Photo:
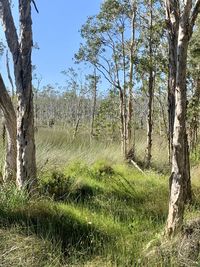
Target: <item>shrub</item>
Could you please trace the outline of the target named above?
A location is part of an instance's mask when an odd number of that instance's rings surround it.
[[[56,201],[67,201],[65,200],[76,202],[84,201],[86,199],[90,198],[95,195],[95,194],[98,190],[98,188],[97,188],[91,184],[86,180],[75,177],[78,175],[73,176],[67,175],[63,173],[60,171],[53,171],[52,173],[48,173],[40,179],[40,192],[45,195],[50,197]]]
[[[100,179],[110,177],[114,175],[115,173],[114,169],[112,168],[108,162],[104,161],[98,161],[94,164],[93,164],[92,168],[93,176],[98,179]]]
[[[69,176],[65,176],[61,171],[54,171],[51,173],[47,173],[45,177],[42,177],[41,181],[40,179],[40,189],[41,193],[42,193],[53,198],[55,200],[62,200],[66,199],[67,195],[70,193],[72,186],[74,182],[74,178]]]

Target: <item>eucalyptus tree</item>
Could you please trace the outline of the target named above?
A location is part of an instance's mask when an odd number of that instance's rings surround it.
[[[169,209],[166,230],[168,236],[175,235],[182,227],[185,203],[187,199],[191,199],[191,185],[190,176],[189,155],[187,138],[186,127],[187,94],[186,79],[187,61],[188,47],[189,41],[192,35],[194,25],[200,9],[200,0],[196,0],[194,4],[192,0],[181,1],[166,0],[166,13],[167,17],[166,20],[168,28],[170,63],[170,72],[172,76],[171,80],[172,88],[172,92],[175,96],[175,106],[172,147],[172,167],[170,179],[170,192]]]
[[[134,68],[136,48],[137,47],[135,34],[136,28],[136,15],[137,5],[136,1],[122,0],[105,0],[101,6],[101,9],[98,15],[88,18],[87,22],[82,26],[81,33],[83,40],[84,38],[85,43],[81,45],[76,57],[76,61],[85,61],[91,63],[101,74],[103,78],[108,81],[110,85],[118,90],[120,102],[121,137],[122,151],[125,158],[127,157],[131,144],[131,137],[132,117],[133,109],[132,105],[133,101],[133,84]]]
[[[86,96],[90,93],[90,89],[88,83],[88,77],[87,75],[83,75],[80,71],[78,72],[73,69],[74,68],[70,68],[66,71],[61,72],[66,76],[67,89],[69,93],[70,91],[74,99],[73,103],[72,105],[72,101],[69,106],[71,110],[71,115],[73,119],[74,125],[73,124],[74,129],[73,134],[73,139],[75,139],[76,135],[77,135],[80,124],[87,112],[86,111],[85,105],[86,99],[90,97],[88,95],[88,97]],[[95,82],[94,86],[95,94],[95,106],[96,104],[96,96],[97,78],[96,74],[94,78],[94,76],[90,77],[89,75],[89,81],[91,77]],[[86,123],[87,119],[87,117],[85,121]]]
[[[142,83],[142,90],[146,93],[148,105],[147,112],[147,142],[145,160],[145,164],[147,168],[150,167],[151,160],[152,156],[153,126],[154,112],[154,104],[155,100],[154,95],[157,94],[156,89],[159,93],[160,89],[161,76],[165,76],[166,71],[164,66],[166,65],[165,61],[166,61],[165,55],[166,51],[165,46],[166,39],[164,35],[163,26],[163,22],[162,22],[164,15],[163,9],[159,2],[155,0],[148,0],[141,4],[140,17],[140,40],[138,58],[137,75],[140,83]]]
[[[16,158],[17,154],[16,137],[16,115],[14,107],[10,96],[6,88],[3,80],[1,74],[0,75],[0,107],[3,113],[5,126],[7,135],[7,140],[5,158],[5,162],[3,172],[3,179],[5,182],[10,181],[15,181],[16,177]]]
[[[120,134],[118,130],[120,125],[119,112],[118,105],[119,107],[119,99],[115,89],[109,89],[109,94],[105,96],[98,99],[98,106],[96,112],[95,120],[94,122],[95,126],[94,133],[96,138],[105,141],[114,142],[119,140],[120,136],[119,137]]]
[[[18,35],[14,21],[9,0],[0,0],[0,18],[1,18],[8,46],[12,55],[13,59],[17,99],[17,186],[21,188],[26,185],[30,189],[36,182],[36,168],[35,151],[34,128],[33,94],[32,91],[32,72],[31,55],[33,43],[32,38],[32,30],[31,7],[31,0],[19,0],[19,22],[20,34]]]
[[[11,98],[7,90],[2,77],[0,73],[0,109],[1,109],[3,113],[5,129],[7,133],[6,151],[5,156],[5,160],[3,172],[3,178],[4,182],[10,181],[14,181],[16,178],[16,152],[17,154],[16,147],[16,116],[13,104],[12,103]],[[0,42],[0,56],[3,54],[4,50],[4,46],[2,42]]]

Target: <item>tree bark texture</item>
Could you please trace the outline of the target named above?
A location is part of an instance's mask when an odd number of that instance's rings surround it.
[[[135,33],[136,13],[137,9],[136,6],[136,2],[134,1],[131,2],[132,6],[132,10],[131,25],[131,36],[130,53],[130,57],[129,76],[129,86],[128,91],[129,89],[128,101],[128,105],[127,124],[127,144],[128,146],[127,151],[133,150],[134,153],[134,146],[132,134],[133,122],[133,87],[134,85],[133,80],[134,62],[135,42]]]
[[[31,0],[19,0],[19,11],[20,33],[18,38],[10,7],[10,4],[8,0],[0,0],[1,16],[7,41],[8,45],[13,57],[15,79],[17,96],[17,185],[19,189],[25,186],[29,189],[36,184],[36,168],[35,151],[34,128],[33,94],[32,89],[32,66],[31,62],[32,44],[32,31],[31,8]]]
[[[189,137],[190,149],[196,153],[195,149],[198,142],[198,137],[199,119],[199,107],[198,109],[200,102],[200,78],[198,77],[196,81],[195,91],[193,96],[191,100],[191,108],[193,109],[192,116],[189,126]]]
[[[175,97],[176,79],[176,75],[177,55],[178,33],[179,22],[178,13],[179,5],[178,7],[178,2],[175,1],[174,0],[172,4],[169,0],[168,4],[168,8],[166,13],[168,28],[168,32],[169,54],[169,65],[168,72],[169,70],[168,79],[168,129],[169,151],[169,162],[171,163],[172,158],[173,142],[174,123],[175,111]]]
[[[182,5],[183,3],[171,0],[166,0],[166,8],[170,24],[173,23],[174,14],[177,14],[178,18],[178,30],[177,34],[178,38],[177,45],[176,68],[176,78],[175,101],[175,111],[174,124],[173,141],[172,148],[173,146],[172,161],[172,169],[170,181],[170,193],[169,208],[166,231],[168,236],[172,236],[179,232],[182,226],[183,220],[185,202],[191,197],[191,184],[190,177],[189,154],[186,127],[187,96],[186,89],[186,77],[188,44],[192,33],[192,31],[199,6],[200,1],[197,0],[192,12],[192,1],[188,0]],[[196,4],[198,7],[196,10]]]
[[[16,159],[17,155],[16,142],[16,116],[14,108],[10,97],[7,91],[4,83],[0,73],[0,107],[3,113],[4,117],[4,123],[6,130],[7,135],[6,150],[4,167],[3,172],[3,178],[4,182],[13,181],[15,181],[16,177]]]
[[[152,151],[152,140],[153,122],[152,118],[153,112],[153,107],[154,87],[154,82],[153,63],[153,49],[152,45],[153,29],[153,4],[152,0],[150,0],[149,9],[150,7],[150,22],[149,29],[150,33],[149,38],[149,55],[150,59],[149,66],[149,72],[148,91],[148,106],[147,125],[147,141],[146,156],[146,160],[145,164],[147,168],[149,168],[151,163]]]

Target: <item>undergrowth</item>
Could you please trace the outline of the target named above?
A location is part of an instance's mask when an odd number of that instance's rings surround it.
[[[149,242],[154,235],[161,230],[165,221],[167,208],[163,203],[167,203],[167,195],[166,178],[150,172],[143,175],[131,167],[121,164],[111,164],[102,160],[96,162],[90,166],[78,161],[70,164],[64,168],[46,172],[41,175],[39,179],[39,189],[42,196],[28,196],[24,191],[19,191],[12,185],[1,187],[0,202],[0,222],[2,228],[12,229],[17,226],[20,230],[20,235],[25,236],[38,236],[42,240],[46,240],[57,247],[62,256],[56,257],[52,251],[51,259],[58,258],[57,264],[83,266],[92,262],[93,266],[104,263],[102,266],[131,266],[138,263],[141,251],[147,242]]]
[[[0,266],[38,266],[92,266],[117,266],[121,267],[128,266],[142,266],[142,255],[151,240],[158,240],[163,231],[167,216],[168,190],[168,176],[149,171],[142,174],[131,165],[124,164],[120,156],[120,148],[114,144],[96,144],[95,141],[72,144],[64,137],[63,132],[57,135],[55,130],[51,135],[40,132],[37,138],[39,168],[38,173],[39,183],[38,187],[39,195],[28,195],[25,190],[20,191],[12,184],[0,186],[0,255]],[[200,206],[199,201],[199,181],[198,174],[194,180],[194,203],[186,209],[186,218],[196,217]]]

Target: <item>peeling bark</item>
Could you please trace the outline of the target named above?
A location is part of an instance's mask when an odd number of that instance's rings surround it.
[[[7,91],[0,73],[0,108],[2,109],[4,117],[4,124],[6,129],[7,137],[5,161],[3,172],[3,178],[4,182],[13,181],[15,181],[16,177],[16,159],[17,155],[16,146],[16,116],[14,108],[10,97]]]
[[[169,23],[173,24],[173,16],[170,18],[170,14],[177,14],[178,22],[178,29],[177,34],[178,38],[177,43],[176,72],[175,108],[174,126],[172,150],[172,170],[170,180],[170,193],[169,208],[166,231],[168,236],[173,236],[179,232],[182,226],[183,220],[185,202],[191,198],[191,188],[188,143],[186,129],[186,116],[187,104],[186,83],[187,55],[188,45],[192,32],[193,26],[195,21],[193,19],[197,11],[196,6],[197,4],[199,9],[200,0],[197,0],[192,12],[192,0],[187,0],[183,7],[181,2],[171,0],[167,0],[166,5],[167,14],[170,19]]]
[[[175,97],[176,79],[177,53],[178,35],[179,19],[178,15],[179,11],[179,5],[177,1],[167,1],[166,4],[167,8],[166,10],[166,14],[168,30],[169,55],[169,63],[168,72],[169,70],[168,79],[168,123],[169,121],[168,128],[169,152],[169,162],[171,163],[172,159],[173,141],[174,124],[175,110]]]
[[[18,37],[11,11],[9,0],[0,0],[0,14],[4,28],[6,39],[13,58],[15,79],[17,96],[17,180],[16,182],[19,189],[26,186],[29,190],[35,186],[36,182],[36,168],[35,151],[34,128],[33,92],[32,91],[32,66],[31,62],[32,44],[33,46],[32,37],[31,3],[31,0],[19,0],[19,11],[20,33]]]

